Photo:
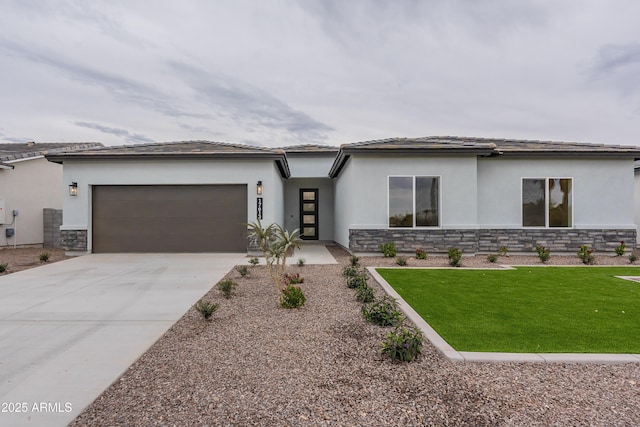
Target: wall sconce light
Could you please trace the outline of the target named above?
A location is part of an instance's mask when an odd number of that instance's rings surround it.
[[[77,196],[78,194],[78,187],[77,182],[72,182],[69,186],[69,195],[72,196]]]
[[[262,195],[263,193],[263,186],[262,181],[258,181],[257,184],[257,195]]]

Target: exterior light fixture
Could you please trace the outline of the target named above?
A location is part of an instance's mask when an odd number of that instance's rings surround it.
[[[263,193],[263,186],[262,181],[258,181],[257,184],[257,195],[262,195]]]
[[[69,195],[72,196],[77,196],[78,194],[78,187],[77,182],[72,182],[69,186]]]

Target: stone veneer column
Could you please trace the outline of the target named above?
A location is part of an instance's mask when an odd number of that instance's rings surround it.
[[[61,244],[62,248],[68,251],[87,251],[87,230],[60,230],[61,240]]]

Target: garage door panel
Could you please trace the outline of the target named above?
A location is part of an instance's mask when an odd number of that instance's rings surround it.
[[[93,252],[195,252],[246,251],[247,185],[214,185],[180,186],[162,185],[164,186],[94,186],[93,191]]]

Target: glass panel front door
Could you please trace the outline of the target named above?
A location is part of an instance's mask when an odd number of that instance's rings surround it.
[[[305,240],[318,240],[318,189],[300,189],[300,227],[302,235],[301,238]]]

